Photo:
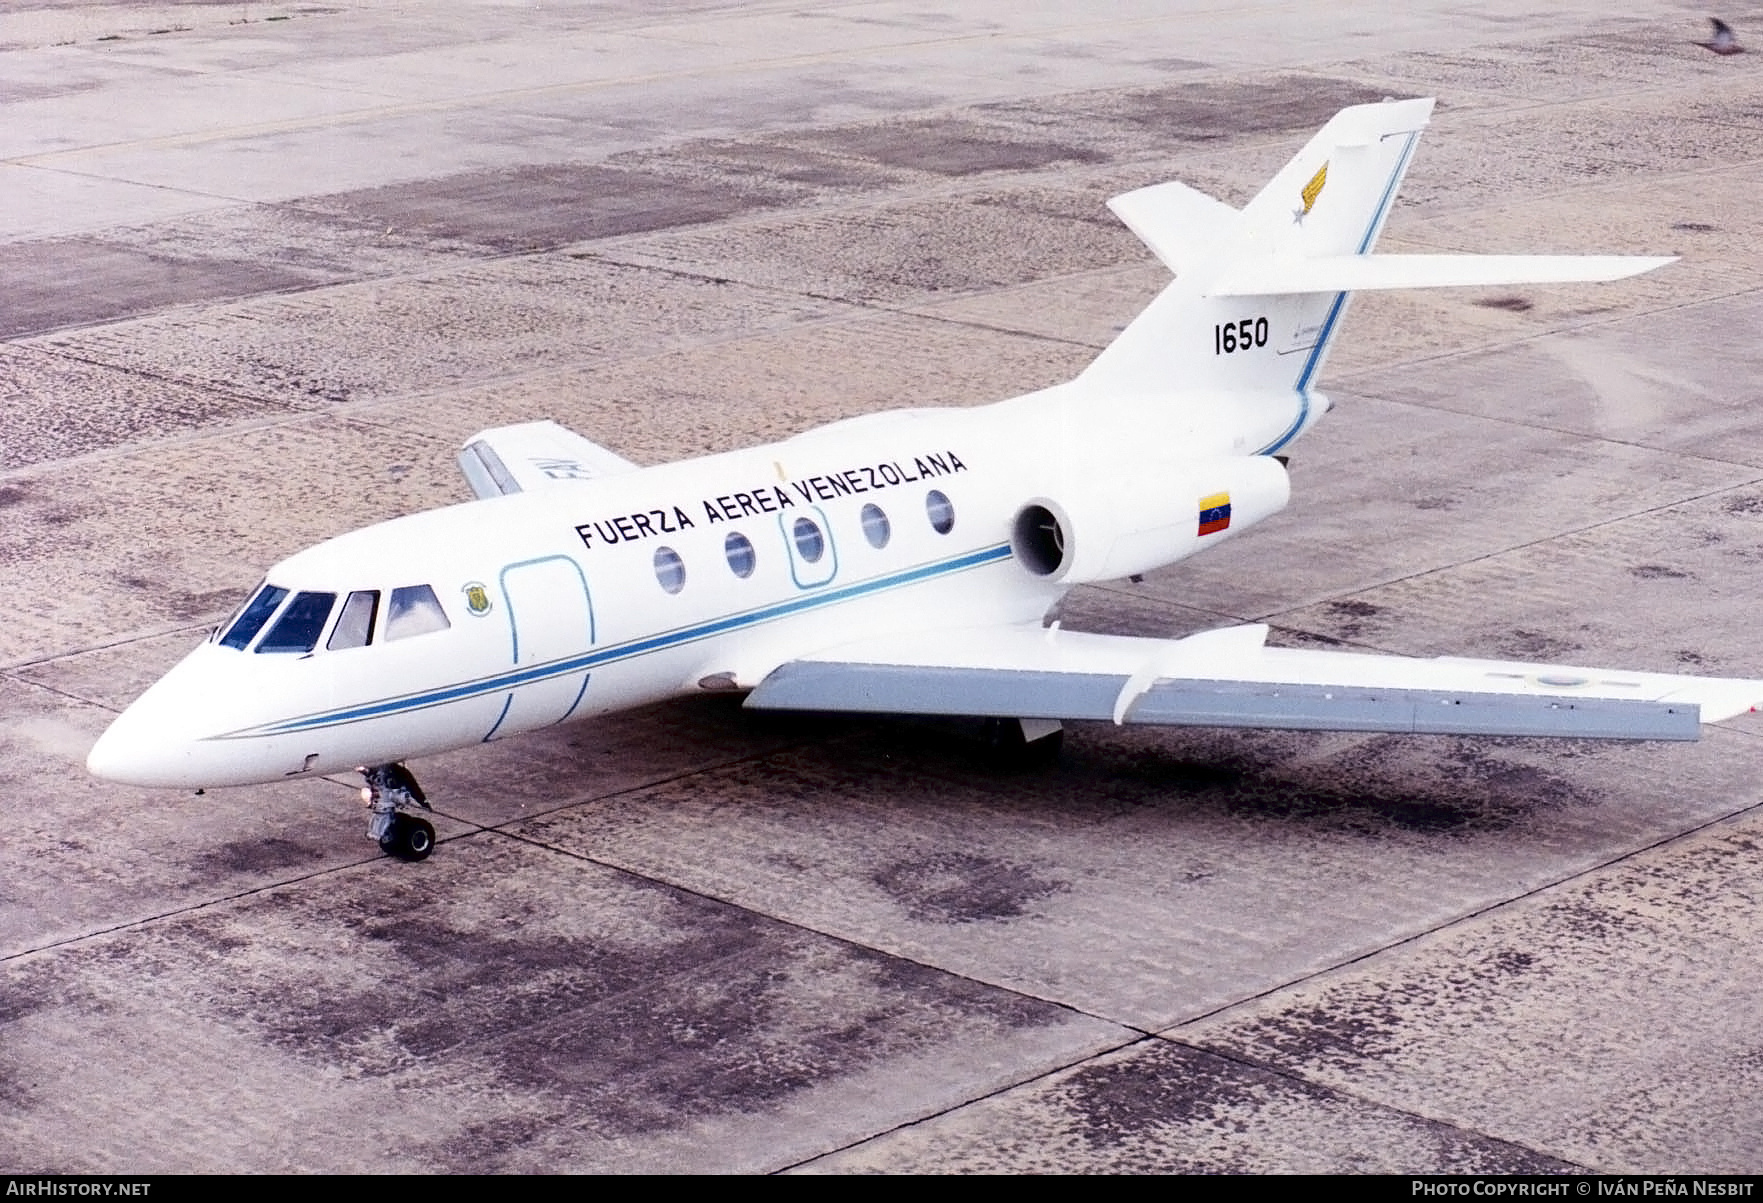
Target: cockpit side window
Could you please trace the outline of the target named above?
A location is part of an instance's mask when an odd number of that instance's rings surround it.
[[[312,651],[330,615],[336,599],[335,593],[302,592],[297,595],[256,648],[257,653],[287,653],[304,654]]]
[[[346,599],[336,625],[326,645],[327,649],[336,650],[365,646],[370,642],[374,619],[378,609],[380,594],[378,590],[351,592]]]
[[[394,640],[450,628],[450,623],[432,588],[426,585],[396,588],[391,593],[385,630],[386,640]]]
[[[257,634],[289,593],[286,589],[266,584],[258,591],[231,625],[220,641],[222,645],[242,651]]]

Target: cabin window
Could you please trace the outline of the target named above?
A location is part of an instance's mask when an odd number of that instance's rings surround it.
[[[888,544],[891,534],[891,525],[884,511],[874,503],[864,505],[860,513],[860,519],[865,536],[873,548],[882,549]]]
[[[927,515],[931,526],[939,535],[949,534],[955,524],[955,515],[953,505],[947,496],[939,490],[932,490],[927,494],[926,501]]]
[[[669,546],[658,547],[654,554],[653,564],[656,577],[664,591],[670,594],[678,594],[683,588],[686,576],[685,564],[679,554]]]
[[[221,640],[222,645],[242,651],[259,632],[270,617],[288,595],[288,590],[265,584],[248,603]]]
[[[347,597],[336,625],[326,645],[327,649],[336,650],[365,646],[370,642],[373,624],[379,604],[379,590],[351,592]]]
[[[810,564],[818,562],[825,551],[825,538],[819,526],[813,521],[805,517],[798,517],[793,524],[792,533],[797,550],[802,560]]]
[[[400,639],[450,628],[450,623],[432,588],[427,584],[393,589],[390,598],[384,636],[387,641]]]
[[[305,654],[312,651],[330,615],[336,599],[335,593],[303,592],[297,594],[255,650],[259,653]]]
[[[725,538],[725,555],[731,571],[738,577],[744,579],[751,576],[756,567],[756,553],[753,545],[747,537],[738,532],[732,532]]]

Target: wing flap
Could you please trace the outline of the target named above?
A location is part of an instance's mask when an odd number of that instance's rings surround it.
[[[1508,735],[1640,740],[1694,740],[1701,722],[1730,717],[1763,700],[1763,681],[1690,677],[1499,661],[1413,658],[1265,647],[1266,626],[1241,626],[1168,641],[1017,628],[907,636],[855,644],[781,665],[754,688],[746,703],[753,708],[1113,721],[1150,724],[1469,735]]]
[[[587,480],[635,470],[639,466],[551,420],[505,426],[481,432],[465,445],[456,458],[475,495],[480,499],[552,487],[563,482]]]
[[[1133,700],[1120,719],[1134,724],[1422,734],[1492,735],[1639,740],[1696,740],[1701,722],[1697,705],[1642,701],[1227,681],[1172,680],[1156,682]],[[1109,721],[1129,683],[1129,677],[966,668],[911,668],[843,662],[797,662],[782,666],[749,696],[748,706],[767,709]]]

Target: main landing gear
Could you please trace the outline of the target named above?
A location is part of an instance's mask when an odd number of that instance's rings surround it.
[[[998,768],[1010,771],[1019,771],[1047,768],[1057,763],[1063,742],[1063,726],[1058,720],[991,718],[983,721],[982,736],[990,760]]]
[[[360,769],[366,782],[361,794],[371,813],[369,832],[387,855],[410,862],[423,860],[432,852],[435,842],[434,828],[427,820],[405,813],[402,809],[412,803],[431,810],[422,790],[409,770],[399,762]]]

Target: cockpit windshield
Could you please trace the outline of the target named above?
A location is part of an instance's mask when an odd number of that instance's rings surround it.
[[[247,604],[228,629],[220,641],[223,646],[243,650],[257,634],[288,594],[287,590],[266,583]]]
[[[327,650],[352,649],[448,629],[452,626],[433,588],[427,584],[394,588],[383,608],[381,589],[350,591],[339,609],[335,592],[303,591],[291,595],[287,588],[264,583],[217,638],[221,645],[242,651],[253,646],[256,653],[311,654],[329,627],[329,635],[324,644]]]
[[[286,653],[305,654],[313,650],[334,606],[336,594],[326,592],[302,592],[297,595],[256,648],[257,653]]]

